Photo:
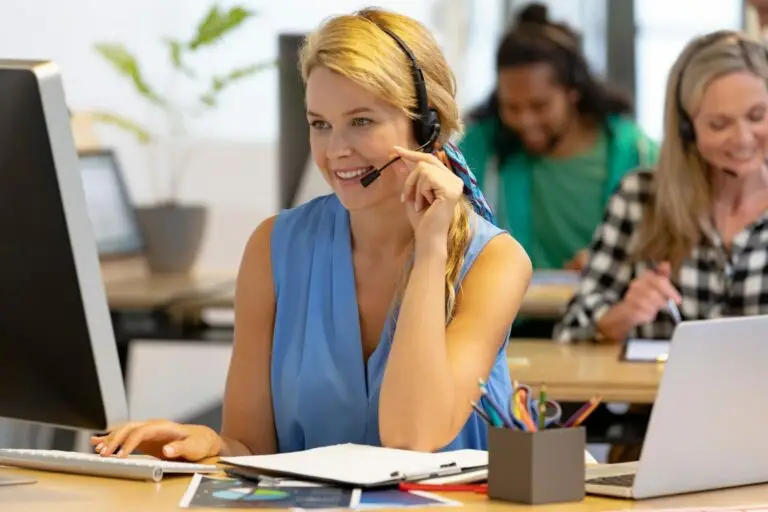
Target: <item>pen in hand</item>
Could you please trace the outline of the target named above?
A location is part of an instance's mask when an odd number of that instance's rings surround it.
[[[680,312],[674,300],[670,298],[667,301],[667,309],[675,324],[681,323],[682,319]],[[650,265],[651,270],[660,276],[667,277],[665,273],[661,272],[658,266],[655,262],[651,262]]]

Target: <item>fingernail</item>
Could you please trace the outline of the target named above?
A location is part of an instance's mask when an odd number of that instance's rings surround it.
[[[120,449],[117,454],[118,457],[122,457],[124,453],[123,449]]]
[[[405,202],[405,198],[404,194],[401,194],[401,202]]]
[[[164,454],[168,457],[172,457],[174,456],[174,452],[173,448],[167,446],[163,448],[163,450]]]
[[[95,451],[100,452],[103,448],[104,447],[103,443],[99,443],[95,448]]]

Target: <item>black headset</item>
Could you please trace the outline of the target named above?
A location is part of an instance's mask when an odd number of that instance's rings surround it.
[[[429,107],[427,92],[423,73],[410,49],[401,38],[388,29],[376,23],[373,23],[392,38],[402,50],[409,60],[416,93],[416,108],[414,113],[416,117],[413,121],[413,128],[414,136],[419,146],[419,150],[430,153],[434,151],[434,145],[439,136],[441,127],[439,117],[437,111]]]
[[[711,45],[728,37],[736,37],[741,52],[745,61],[750,64],[749,54],[746,47],[745,40],[739,33],[731,30],[721,30],[701,37],[694,45],[681,65],[678,73],[675,91],[675,105],[678,116],[678,130],[679,136],[685,147],[695,143],[696,137],[695,129],[692,120],[684,108],[682,102],[682,85],[684,74],[696,55]],[[768,50],[765,50],[766,56],[768,58]]]

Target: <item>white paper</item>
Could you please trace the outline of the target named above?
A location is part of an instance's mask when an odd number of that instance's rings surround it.
[[[188,508],[195,493],[200,483],[202,477],[200,473],[195,473],[182,498],[179,504],[179,508]]]
[[[625,359],[628,361],[661,361],[666,360],[670,347],[671,342],[667,340],[639,339],[630,339],[626,341]]]
[[[221,458],[222,462],[252,468],[290,474],[311,479],[330,480],[364,486],[376,484],[393,480],[393,473],[412,475],[432,471],[445,464],[454,463],[460,468],[471,468],[488,466],[488,455],[486,451],[478,450],[459,450],[451,452],[428,453],[352,444],[342,444],[303,451],[272,455],[231,457]]]
[[[283,478],[276,478],[274,479],[260,479],[257,485],[259,487],[269,488],[290,487],[322,487],[323,484],[315,482],[311,482],[302,480],[298,480]]]
[[[419,481],[419,483],[426,484],[438,484],[442,485],[461,484],[468,484],[487,480],[488,472],[487,468],[477,469],[478,470],[468,471],[460,474],[437,477]]]

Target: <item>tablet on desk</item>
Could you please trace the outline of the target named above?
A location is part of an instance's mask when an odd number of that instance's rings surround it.
[[[633,362],[661,362],[666,361],[670,346],[670,340],[662,339],[644,339],[634,338],[625,341],[620,358],[622,361]]]

